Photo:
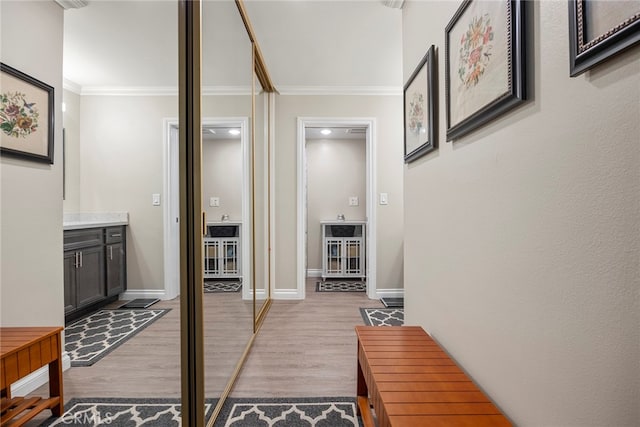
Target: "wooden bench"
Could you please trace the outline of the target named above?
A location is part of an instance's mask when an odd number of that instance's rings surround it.
[[[61,347],[61,335],[62,327],[1,327],[0,332],[0,396],[1,414],[0,425],[8,427],[16,427],[21,426],[45,409],[50,409],[55,416],[60,416],[64,413],[63,402],[63,389]],[[39,397],[25,398],[11,396],[11,384],[48,364],[49,370],[49,385],[50,397],[44,400]]]
[[[378,427],[421,427],[425,426],[470,427],[499,427],[512,425],[500,411],[429,335],[421,327],[398,326],[390,327],[368,326],[355,326],[358,342],[358,375],[357,380],[358,410],[366,427],[376,426],[370,407],[374,409]]]

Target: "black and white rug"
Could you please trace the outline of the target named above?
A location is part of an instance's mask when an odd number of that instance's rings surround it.
[[[158,319],[171,309],[139,309],[123,310],[101,310],[75,322],[65,328],[65,350],[70,355],[72,367],[83,366],[90,366]]]
[[[204,292],[207,293],[239,292],[242,287],[242,283],[236,280],[230,281],[204,281]]]
[[[323,398],[252,398],[248,399],[228,398],[225,402],[222,409],[215,422],[214,427],[358,427],[362,425],[356,413],[356,402],[354,398],[337,397],[331,398]]]
[[[100,426],[121,427],[136,427],[140,426],[151,427],[181,427],[180,399],[174,399],[98,398],[88,398],[78,399],[74,398],[65,404],[65,412],[62,417],[56,418],[52,417],[44,421],[39,427],[68,426],[66,425],[96,427]],[[215,406],[216,400],[208,399],[205,403],[205,420],[209,419]]]
[[[366,292],[366,282],[362,281],[354,280],[327,280],[325,281],[320,281],[316,283],[316,292]]]
[[[359,308],[365,324],[371,326],[402,326],[404,323],[404,308]]]

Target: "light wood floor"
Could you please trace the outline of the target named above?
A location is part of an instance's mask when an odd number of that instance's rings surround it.
[[[275,397],[356,396],[356,340],[354,325],[364,324],[359,311],[359,307],[383,307],[379,300],[369,300],[365,293],[331,292],[315,292],[315,279],[308,279],[305,301],[274,301],[235,385],[231,392],[231,397]],[[152,308],[171,308],[171,311],[92,366],[72,368],[64,372],[65,402],[74,397],[145,397],[180,398],[180,384],[179,300],[157,302]],[[205,294],[205,392],[207,398],[216,397],[221,393],[251,334],[251,304],[242,301],[239,293],[229,294]],[[33,394],[47,396],[48,390],[44,385]],[[27,426],[39,425],[35,422]]]

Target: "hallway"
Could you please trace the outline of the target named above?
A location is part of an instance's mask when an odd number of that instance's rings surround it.
[[[384,307],[380,301],[369,299],[364,292],[315,292],[316,278],[308,278],[306,299],[302,301],[274,300],[229,397],[354,397],[356,392],[356,340],[354,326],[364,324],[359,307]],[[65,403],[74,398],[180,398],[179,339],[179,299],[168,301],[161,301],[149,308],[172,310],[90,367],[74,367],[64,372]],[[208,399],[219,395],[226,381],[219,372],[229,372],[236,360],[220,358],[220,342],[224,342],[225,346],[242,347],[245,338],[233,340],[233,325],[224,319],[246,312],[249,317],[249,306],[232,294],[205,294],[206,347],[205,352],[205,392]],[[50,414],[46,411],[25,425],[31,427],[37,426]],[[37,389],[32,395],[48,396],[48,384]],[[207,359],[206,352],[216,353],[214,360]],[[228,353],[237,355],[237,349]],[[247,331],[237,331],[243,336]]]
[[[356,367],[357,363],[355,325],[364,324],[358,307],[383,307],[379,300],[371,300],[362,292],[315,292],[316,278],[308,278],[306,284],[306,299],[302,301],[274,301],[231,393],[230,397],[287,397],[356,396]]]

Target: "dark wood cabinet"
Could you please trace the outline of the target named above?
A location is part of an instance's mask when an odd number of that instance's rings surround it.
[[[105,238],[106,244],[105,248],[106,268],[106,288],[107,296],[117,295],[124,292],[126,280],[126,263],[125,240],[125,231],[124,227],[113,227],[105,229]]]
[[[118,295],[126,290],[126,263],[125,226],[118,227],[96,228],[64,231],[64,289],[65,321],[69,322],[111,301],[117,299]]]
[[[97,246],[95,247],[79,249],[79,262],[76,271],[76,299],[78,307],[85,306],[100,300],[106,296],[104,270],[105,272],[104,253],[104,246]]]
[[[76,302],[76,275],[77,251],[64,251],[64,304],[65,314],[66,314],[75,310],[77,305]]]

